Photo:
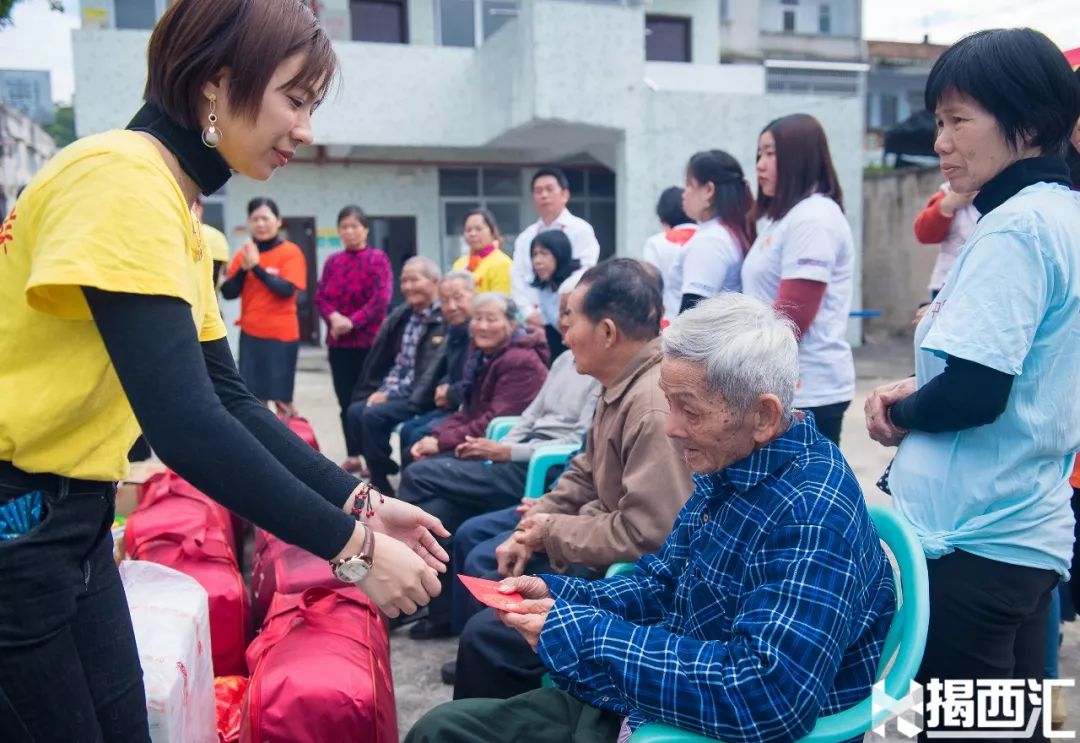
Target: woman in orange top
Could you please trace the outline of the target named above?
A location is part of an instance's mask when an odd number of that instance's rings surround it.
[[[297,414],[292,404],[299,339],[299,327],[297,315],[297,295],[306,289],[306,262],[299,245],[279,238],[282,223],[278,206],[270,198],[254,198],[248,204],[248,219],[252,237],[233,258],[221,291],[226,299],[241,298],[239,370],[250,391],[261,401],[274,401],[279,414],[289,416]]]

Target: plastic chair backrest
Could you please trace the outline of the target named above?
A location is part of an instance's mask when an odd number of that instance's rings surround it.
[[[575,444],[546,444],[536,448],[531,456],[527,472],[523,496],[530,498],[538,498],[543,495],[546,478],[549,470],[557,466],[564,466],[579,447]]]
[[[869,507],[869,512],[881,539],[891,551],[898,567],[899,579],[896,586],[898,607],[887,636],[878,670],[878,680],[884,680],[885,693],[894,700],[907,696],[910,685],[921,663],[925,649],[929,618],[929,592],[926,562],[919,540],[910,525],[891,507],[874,505]],[[888,699],[879,698],[876,705],[872,696],[841,712],[819,718],[811,731],[798,743],[835,743],[862,735],[889,717]],[[715,740],[666,725],[651,723],[641,727],[631,736],[631,743],[692,743]],[[618,568],[623,573],[622,563],[609,568],[608,576]]]
[[[494,441],[498,441],[504,437],[516,423],[519,419],[519,416],[500,416],[491,419],[486,430],[486,438]]]

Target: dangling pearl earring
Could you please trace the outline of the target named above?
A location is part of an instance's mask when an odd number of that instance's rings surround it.
[[[216,95],[211,93],[208,97],[209,103],[208,126],[202,131],[202,140],[205,146],[209,148],[217,148],[221,140],[221,130],[216,127],[217,117],[215,112],[216,106]]]

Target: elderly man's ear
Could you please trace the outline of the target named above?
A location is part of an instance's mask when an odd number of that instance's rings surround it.
[[[759,396],[751,411],[752,434],[755,441],[758,445],[765,445],[783,434],[786,428],[786,417],[784,408],[779,398],[773,394],[764,394]]]

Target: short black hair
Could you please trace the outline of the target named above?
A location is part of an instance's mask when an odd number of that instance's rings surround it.
[[[337,219],[339,225],[347,217],[353,217],[365,228],[369,228],[368,218],[362,208],[356,205],[348,205],[340,210]]]
[[[533,176],[530,183],[530,187],[535,186],[536,181],[543,177],[553,177],[557,182],[562,191],[569,190],[569,181],[564,171],[558,167],[550,166],[545,166],[536,171]]]
[[[595,324],[606,318],[612,320],[621,333],[635,341],[650,340],[659,335],[663,312],[662,294],[658,283],[638,261],[630,258],[613,258],[592,267],[583,274],[579,284],[586,291],[582,305],[583,313]]]
[[[530,261],[534,249],[538,246],[548,251],[555,258],[556,268],[548,282],[544,282],[534,274],[534,279],[531,285],[539,288],[547,285],[557,292],[562,283],[581,267],[580,261],[573,257],[573,247],[567,235],[560,230],[546,230],[538,233],[530,245]]]
[[[1043,34],[1029,28],[983,30],[965,37],[945,51],[932,68],[925,89],[925,106],[934,112],[944,95],[954,92],[970,97],[995,118],[1002,134],[1011,148],[1016,148],[1018,141],[1026,140],[1046,154],[1061,155],[1080,114],[1080,88],[1061,50]]]
[[[248,217],[256,210],[261,207],[266,206],[273,213],[275,217],[280,217],[280,212],[278,206],[275,201],[267,197],[255,197],[248,202],[247,209]]]
[[[683,189],[677,186],[671,186],[662,192],[656,205],[656,213],[660,222],[671,227],[692,222],[683,209],[682,202]]]

